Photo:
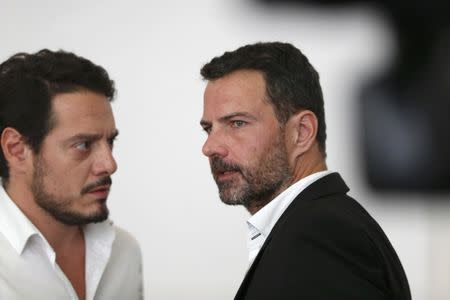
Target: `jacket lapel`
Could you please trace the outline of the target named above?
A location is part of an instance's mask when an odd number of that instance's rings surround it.
[[[314,182],[299,194],[296,197],[283,213],[271,231],[247,272],[235,296],[234,300],[244,299],[248,286],[265,250],[270,243],[273,237],[282,227],[290,213],[296,205],[301,205],[318,198],[338,193],[343,194],[347,193],[349,189],[341,177],[338,173],[332,173],[325,176]]]

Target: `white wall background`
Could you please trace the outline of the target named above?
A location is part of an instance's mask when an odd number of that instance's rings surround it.
[[[120,168],[113,178],[114,187],[109,201],[113,220],[136,236],[143,249],[146,299],[174,299],[219,300],[232,299],[247,268],[245,219],[249,216],[243,207],[227,207],[220,202],[215,185],[210,175],[207,159],[202,156],[201,147],[205,137],[199,126],[202,110],[202,95],[205,84],[199,76],[199,68],[214,56],[252,42],[277,40],[291,42],[301,49],[320,73],[325,97],[328,132],[328,167],[340,171],[351,188],[351,195],[358,199],[379,222],[396,248],[408,276],[414,299],[448,299],[449,272],[448,207],[441,204],[430,207],[424,204],[420,195],[374,195],[364,183],[358,163],[355,104],[359,85],[383,68],[394,46],[387,27],[372,10],[362,7],[325,12],[309,7],[290,7],[270,9],[257,6],[251,1],[238,0],[156,1],[112,1],[0,0],[0,61],[19,51],[32,52],[44,48],[69,50],[84,56],[105,67],[116,82],[118,94],[113,106],[120,135],[114,152]],[[379,202],[379,197],[395,200],[400,197],[407,201]]]

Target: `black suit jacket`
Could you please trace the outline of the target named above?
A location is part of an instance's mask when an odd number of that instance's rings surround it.
[[[316,299],[373,300],[385,299],[400,300],[410,300],[411,296],[406,276],[396,253],[382,229],[363,207],[345,193],[350,191],[338,173],[332,173],[316,181],[299,194],[282,215],[270,233],[246,275],[237,293],[235,300],[245,299],[250,300],[278,299],[285,300],[293,299],[310,300]]]

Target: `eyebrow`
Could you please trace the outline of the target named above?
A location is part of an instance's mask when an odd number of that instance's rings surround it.
[[[103,135],[101,134],[90,134],[83,133],[73,136],[67,140],[67,143],[69,143],[80,140],[88,140],[93,141],[101,139]],[[113,140],[118,136],[119,132],[116,128],[112,134],[108,136],[108,140],[112,139]]]
[[[221,122],[225,122],[236,117],[243,117],[248,118],[252,120],[256,120],[257,118],[249,113],[245,112],[236,112],[229,114],[219,118],[220,123]],[[208,121],[203,119],[200,121],[200,125],[203,127],[209,126],[213,123],[210,121]]]

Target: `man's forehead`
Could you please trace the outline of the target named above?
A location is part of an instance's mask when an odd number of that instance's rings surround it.
[[[86,91],[76,91],[78,92],[64,93],[55,95],[52,100],[52,111],[60,113],[67,113],[67,115],[80,114],[84,114],[88,112],[95,112],[101,109],[106,109],[111,110],[111,105],[109,100],[106,96],[94,92]]]
[[[205,95],[209,93],[219,92],[225,94],[232,94],[233,92],[250,93],[265,93],[266,86],[265,79],[262,73],[258,71],[252,70],[238,70],[219,78],[208,81],[205,91]]]
[[[262,80],[262,76],[258,73],[250,73],[260,76],[259,80],[245,74],[232,73],[226,77],[214,80],[209,82],[205,90],[204,97],[203,120],[221,118],[230,115],[240,113],[255,115],[267,109],[272,107],[266,97],[265,84]]]
[[[82,93],[71,93],[56,95],[52,102],[52,118],[54,122],[54,129],[63,129],[72,132],[87,132],[91,131],[98,132],[112,132],[116,130],[114,117],[112,111],[111,105],[109,101],[106,97],[99,94],[88,92],[84,92]]]

